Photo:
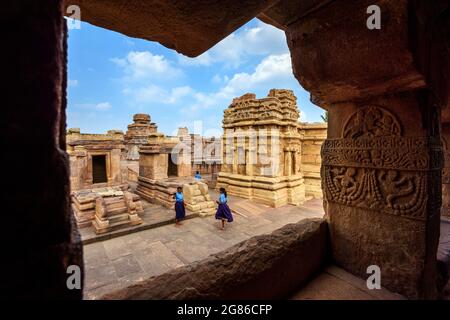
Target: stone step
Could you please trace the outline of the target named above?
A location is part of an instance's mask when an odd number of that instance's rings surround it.
[[[123,206],[124,207],[111,208],[107,207],[107,213],[108,217],[113,217],[111,216],[119,215],[125,213],[127,213],[128,210],[127,207]]]
[[[122,203],[124,202],[124,198],[122,197],[105,197],[104,200],[106,205],[113,205],[118,203]]]
[[[127,213],[122,213],[124,214],[119,214],[112,216],[108,216],[108,220],[110,221],[110,224],[112,224],[123,221],[128,221],[129,219],[129,214]]]

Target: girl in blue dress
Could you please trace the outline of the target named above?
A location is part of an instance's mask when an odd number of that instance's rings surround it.
[[[233,222],[233,217],[230,209],[227,204],[227,194],[225,188],[221,188],[219,189],[220,195],[218,201],[216,201],[218,205],[218,207],[217,211],[215,215],[215,218],[222,221],[222,228],[220,229],[224,230],[225,226],[225,221],[228,221],[229,223]]]
[[[181,187],[177,187],[177,191],[174,196],[175,200],[175,214],[176,212],[175,221],[176,225],[178,225],[180,224],[180,220],[185,218],[185,206],[183,194],[182,189]]]

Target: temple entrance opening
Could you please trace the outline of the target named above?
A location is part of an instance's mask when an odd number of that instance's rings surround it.
[[[175,163],[176,160],[175,157],[172,156],[172,154],[169,154],[168,157],[168,171],[167,173],[168,177],[175,177],[178,175],[178,171],[177,166]]]
[[[104,155],[94,155],[96,156],[92,156],[92,169],[93,167],[92,174],[93,182],[94,184],[99,183],[105,183],[107,182],[106,161],[106,156]]]

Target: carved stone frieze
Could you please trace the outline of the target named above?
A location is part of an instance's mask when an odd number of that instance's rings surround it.
[[[327,139],[322,146],[322,160],[323,164],[322,181],[327,201],[349,206],[357,207],[376,211],[382,213],[396,215],[414,219],[426,219],[427,192],[429,180],[427,178],[430,170],[438,170],[442,167],[441,144],[437,139],[426,137],[402,137],[402,128],[400,123],[393,114],[383,108],[375,106],[369,106],[360,109],[349,117],[343,127],[341,139]]]

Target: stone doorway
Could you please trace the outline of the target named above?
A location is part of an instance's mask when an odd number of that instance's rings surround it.
[[[106,156],[104,155],[94,155],[96,156],[92,156],[92,170],[93,182],[94,184],[99,183],[105,183],[107,182],[106,163]]]
[[[167,173],[168,177],[171,177],[178,176],[178,172],[177,165],[176,165],[172,156],[172,154],[169,154],[168,157],[168,167],[167,165],[168,170]]]

